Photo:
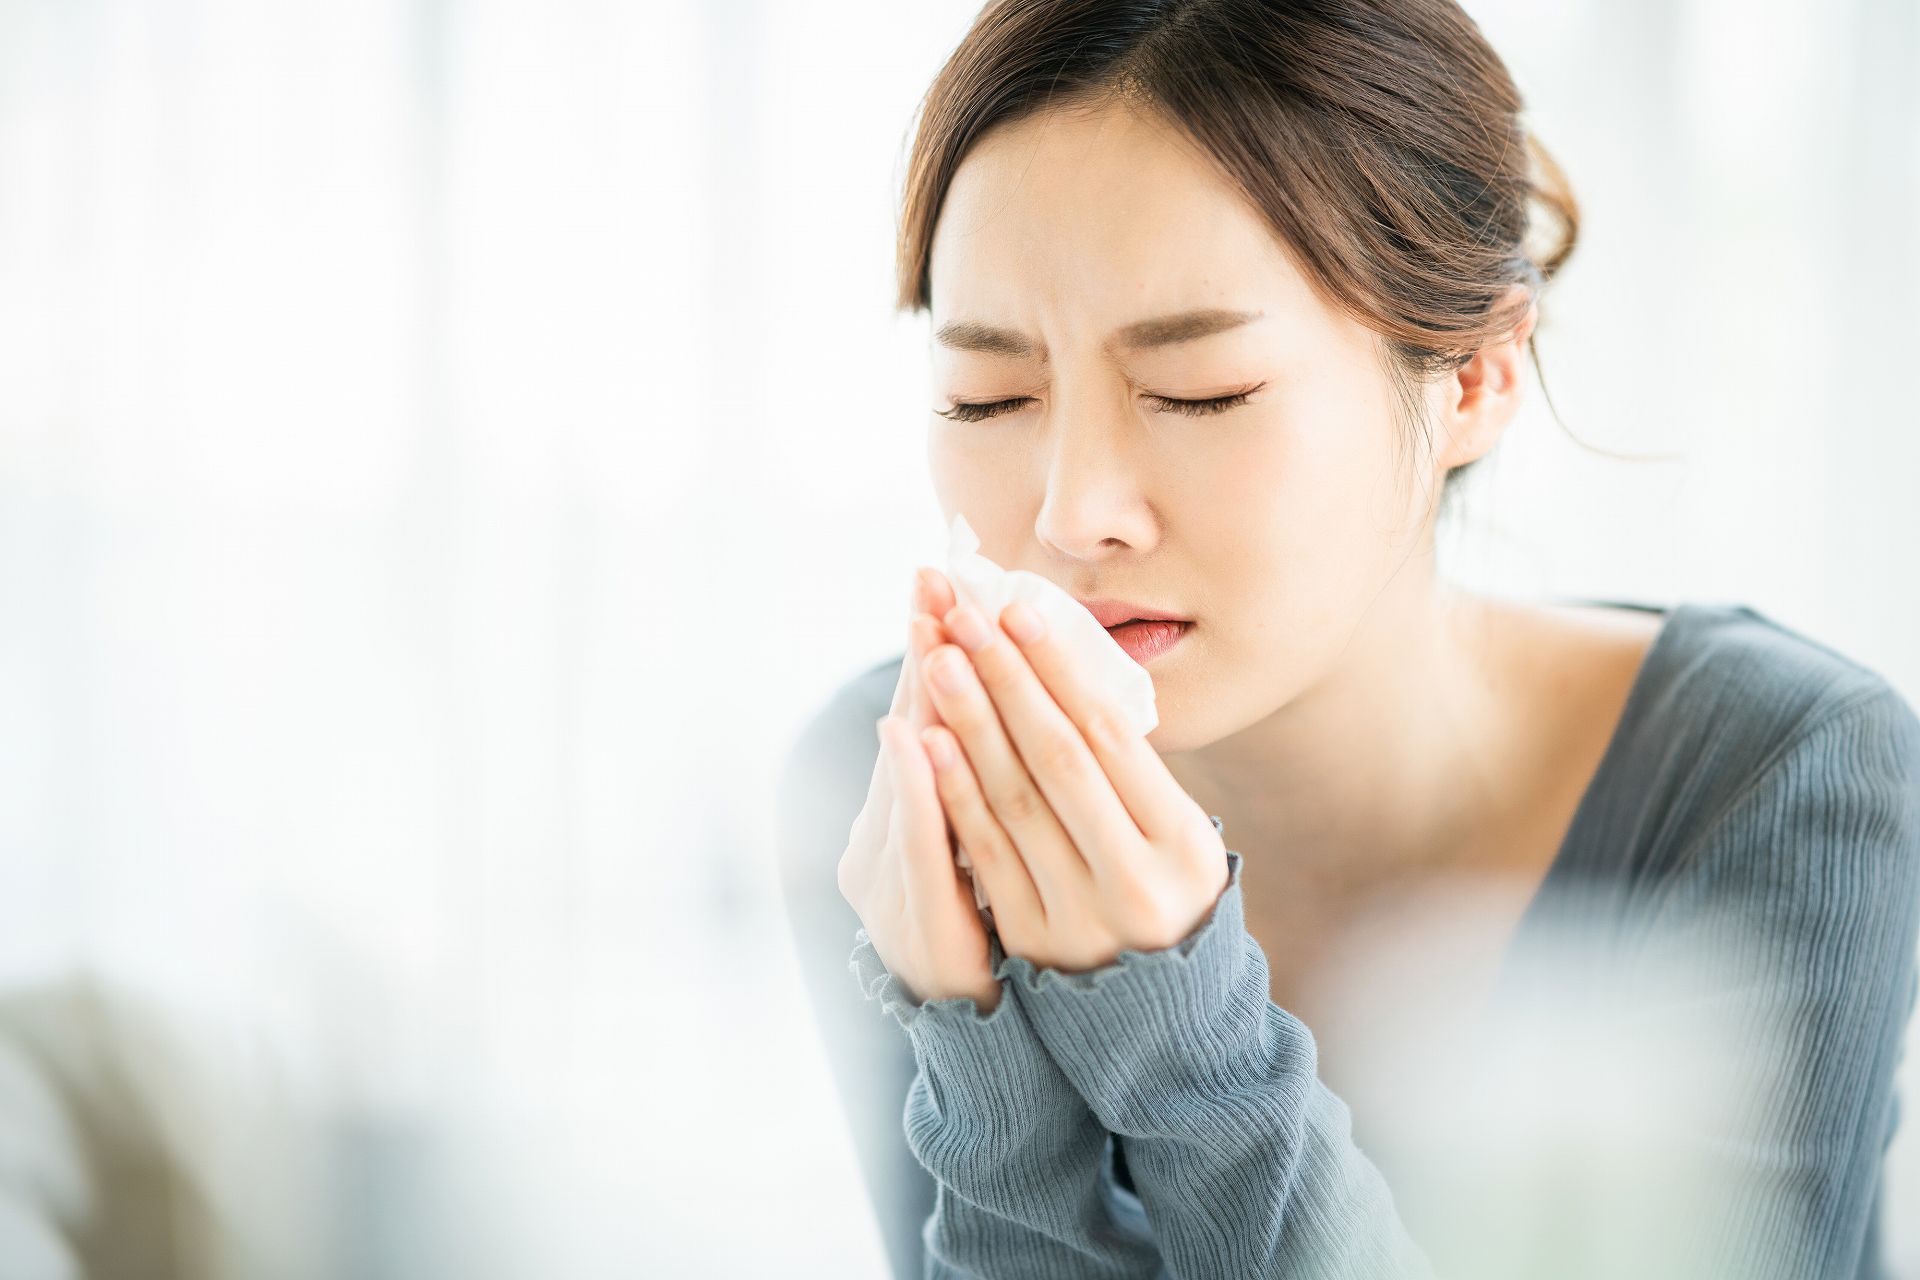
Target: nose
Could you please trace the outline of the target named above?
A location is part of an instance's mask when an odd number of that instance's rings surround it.
[[[1136,452],[1128,438],[1130,423],[1101,411],[1069,412],[1056,413],[1050,423],[1045,495],[1035,525],[1036,536],[1042,545],[1065,557],[1090,562],[1147,549],[1155,536],[1156,523]]]

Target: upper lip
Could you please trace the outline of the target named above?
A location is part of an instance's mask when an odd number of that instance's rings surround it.
[[[1103,628],[1110,628],[1133,620],[1167,620],[1185,622],[1191,620],[1181,615],[1121,600],[1099,598],[1083,599],[1076,597],[1081,604],[1092,613]]]

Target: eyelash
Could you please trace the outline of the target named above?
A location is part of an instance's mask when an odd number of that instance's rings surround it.
[[[1205,416],[1225,411],[1243,404],[1251,394],[1266,384],[1262,383],[1245,391],[1226,396],[1202,400],[1182,400],[1157,396],[1147,397],[1171,411],[1191,416]],[[940,416],[963,422],[976,422],[995,416],[1020,403],[1029,397],[1020,397],[996,402],[956,403],[952,411],[934,411]]]

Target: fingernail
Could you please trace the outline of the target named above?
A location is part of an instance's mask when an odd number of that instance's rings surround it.
[[[930,649],[946,638],[943,634],[942,627],[942,620],[930,612],[922,615],[925,634],[929,641],[928,648]]]
[[[952,745],[944,733],[930,731],[922,734],[922,738],[937,768],[944,770],[952,767],[957,762]]]
[[[965,680],[963,670],[966,659],[949,648],[943,648],[934,654],[930,665],[932,678],[937,686],[949,694],[959,693],[964,687]]]
[[[1044,634],[1044,624],[1038,613],[1024,602],[1015,601],[1002,613],[1002,624],[1010,636],[1021,644],[1032,644]]]
[[[961,646],[971,652],[976,651],[985,646],[991,638],[988,627],[977,611],[967,604],[958,604],[945,618],[946,626]]]

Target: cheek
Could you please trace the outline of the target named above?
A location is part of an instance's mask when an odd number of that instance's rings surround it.
[[[1351,436],[1275,412],[1249,424],[1250,429],[1222,437],[1196,469],[1199,493],[1187,505],[1204,526],[1206,543],[1222,560],[1247,562],[1256,573],[1284,572],[1289,578],[1345,557],[1365,513],[1359,510],[1367,474]]]
[[[985,437],[977,431],[970,436],[965,429],[943,424],[930,429],[926,445],[926,463],[936,496],[944,507],[970,513],[977,511],[983,502],[990,502],[996,490],[1006,487],[994,483],[994,476],[1005,476],[1008,463],[1002,452],[983,446]]]
[[[1203,493],[1183,506],[1192,521],[1195,560],[1209,567],[1205,599],[1221,606],[1216,639],[1236,655],[1234,661],[1297,666],[1319,651],[1317,636],[1339,634],[1355,603],[1378,588],[1385,565],[1404,551],[1399,514],[1392,504],[1392,459],[1355,444],[1369,437],[1364,424],[1354,424],[1350,434],[1277,425],[1238,440],[1231,451],[1208,463]]]

